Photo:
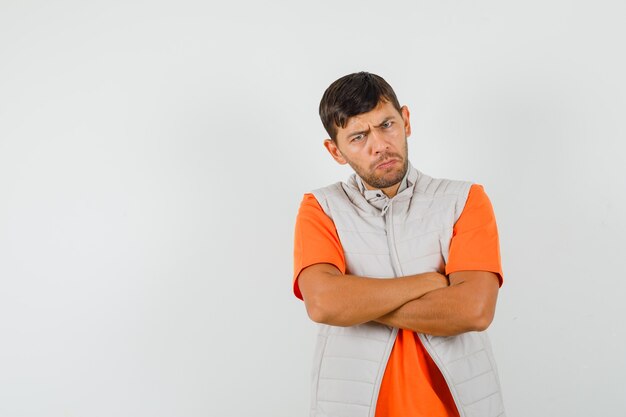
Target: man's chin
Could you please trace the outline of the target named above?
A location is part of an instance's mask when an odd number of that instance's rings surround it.
[[[379,189],[385,189],[396,185],[401,182],[404,177],[405,173],[394,173],[393,175],[387,176],[379,176],[375,177],[373,176],[367,179],[362,177],[364,181],[374,188]]]

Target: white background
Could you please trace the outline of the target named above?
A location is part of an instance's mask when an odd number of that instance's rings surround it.
[[[325,135],[316,112],[320,97],[332,80],[362,69],[383,75],[412,112],[411,162],[432,176],[472,180],[483,184],[494,205],[500,230],[505,278],[491,335],[499,366],[509,416],[624,416],[626,412],[626,337],[623,269],[626,201],[625,124],[626,107],[624,2],[494,1],[381,2],[368,0],[299,2],[121,1],[0,1],[0,417],[306,416],[309,402],[309,371],[315,330],[300,301],[291,294],[293,224],[302,193],[347,177],[351,171],[334,163],[321,146]]]

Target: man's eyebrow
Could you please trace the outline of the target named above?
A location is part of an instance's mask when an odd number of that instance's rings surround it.
[[[347,134],[347,137],[352,137],[357,135],[369,133],[370,129],[366,129],[368,130],[354,131]]]
[[[370,129],[366,129],[368,130],[355,131],[351,132],[346,135],[346,137],[352,137],[357,135],[369,133]],[[382,121],[374,127],[380,127],[390,120],[395,119],[395,115],[389,115],[385,117],[384,117]]]
[[[388,115],[390,116],[386,116],[376,127],[380,127],[389,121],[395,118],[393,115]]]

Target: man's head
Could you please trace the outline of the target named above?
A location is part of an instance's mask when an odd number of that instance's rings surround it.
[[[359,72],[342,77],[330,85],[322,97],[319,110],[321,119],[330,137],[323,143],[331,155],[340,164],[349,164],[364,182],[366,187],[372,189],[381,189],[390,197],[396,194],[399,184],[408,168],[407,138],[410,134],[409,110],[405,106],[401,107],[391,86],[381,77],[365,72]]]

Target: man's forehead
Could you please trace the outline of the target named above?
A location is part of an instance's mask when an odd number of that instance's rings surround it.
[[[361,125],[366,125],[371,123],[378,124],[387,119],[399,116],[399,114],[392,104],[388,102],[381,101],[375,108],[368,112],[353,116],[348,119],[343,130],[352,129]]]

